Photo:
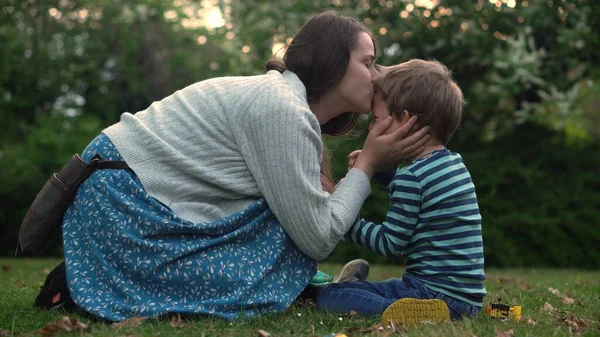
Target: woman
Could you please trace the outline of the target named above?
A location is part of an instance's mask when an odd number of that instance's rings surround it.
[[[375,51],[372,34],[356,20],[328,11],[311,18],[299,31],[289,46],[282,63],[269,62],[266,75],[216,78],[193,84],[133,115],[128,113],[89,144],[81,156],[88,161],[97,153],[107,160],[124,160],[132,170],[104,170],[95,172],[80,188],[63,220],[63,237],[68,287],[77,306],[94,315],[113,321],[119,321],[134,316],[155,316],[171,312],[212,315],[232,319],[243,313],[247,316],[270,312],[281,312],[301,293],[316,272],[316,261],[327,257],[354,221],[363,202],[370,192],[369,178],[377,168],[395,164],[406,154],[419,148],[425,139],[423,130],[399,143],[413,123],[384,135],[389,122],[370,133],[355,166],[331,194],[323,191],[320,178],[321,132],[337,135],[350,131],[359,114],[369,113],[374,82],[379,76],[374,66]]]

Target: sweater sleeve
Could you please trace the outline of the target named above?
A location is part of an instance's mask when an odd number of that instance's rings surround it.
[[[355,220],[364,201],[371,191],[368,177],[358,169],[351,170],[332,194],[323,191],[320,181],[320,171],[319,158],[321,158],[322,146],[318,121],[307,105],[284,88],[271,88],[261,93],[251,102],[241,108],[243,112],[237,122],[238,133],[236,137],[243,156],[263,196],[284,229],[299,249],[313,259],[322,260],[329,255]]]
[[[350,231],[350,238],[357,243],[367,248],[377,254],[389,257],[402,255],[411,241],[415,229],[418,222],[421,202],[421,187],[420,183],[413,173],[407,170],[400,170],[390,185],[390,207],[384,223],[378,224],[361,219],[354,224]]]

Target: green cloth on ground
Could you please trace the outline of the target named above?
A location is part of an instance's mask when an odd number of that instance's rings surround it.
[[[316,274],[312,279],[309,284],[316,285],[324,285],[328,284],[333,283],[334,277],[331,275],[318,270]]]

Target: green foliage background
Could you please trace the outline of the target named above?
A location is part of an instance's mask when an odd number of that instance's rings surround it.
[[[13,255],[20,222],[33,198],[51,173],[57,171],[74,152],[79,152],[105,127],[116,122],[122,112],[135,112],[189,84],[214,76],[259,74],[273,53],[273,44],[286,42],[310,15],[329,9],[360,18],[378,37],[379,64],[390,65],[413,58],[436,59],[450,66],[468,101],[462,125],[448,147],[462,155],[474,178],[483,218],[486,264],[497,266],[550,266],[598,268],[600,259],[598,220],[600,205],[600,114],[600,63],[596,60],[599,48],[600,4],[593,0],[512,1],[466,0],[367,0],[297,1],[235,0],[114,1],[100,0],[4,0],[0,5],[0,206],[1,254]],[[335,173],[338,179],[346,172],[346,154],[361,147],[368,118],[360,121],[352,138],[326,140],[334,155]],[[384,218],[388,203],[386,191],[373,184],[373,192],[363,208],[362,215],[378,222]],[[329,260],[339,262],[359,256],[381,263],[403,263],[375,256],[350,243],[341,243]],[[224,15],[224,23],[208,19],[215,11]]]

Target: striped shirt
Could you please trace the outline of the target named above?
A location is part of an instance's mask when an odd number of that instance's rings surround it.
[[[435,151],[428,156],[417,160],[405,167],[398,170],[389,186],[390,206],[386,219],[381,225],[362,219],[355,223],[349,234],[352,240],[378,254],[385,256],[402,256],[406,258],[406,270],[423,282],[431,289],[474,305],[481,306],[486,293],[483,283],[485,279],[481,220],[474,185],[468,171],[459,154],[444,149]]]

